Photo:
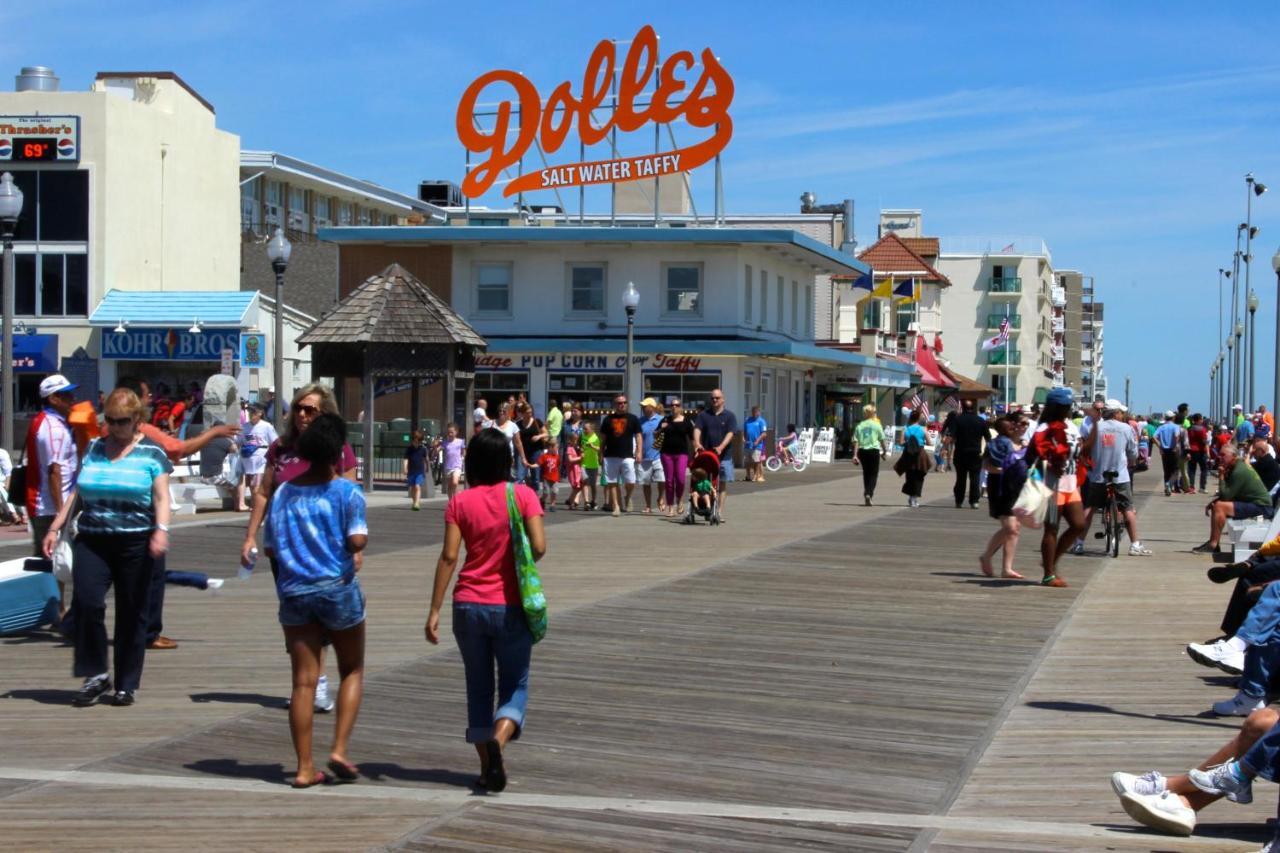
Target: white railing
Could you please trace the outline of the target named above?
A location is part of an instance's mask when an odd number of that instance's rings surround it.
[[[1013,257],[1020,256],[1033,256],[1051,259],[1049,249],[1043,238],[1036,236],[997,236],[965,236],[940,238],[940,251],[942,255],[963,255],[992,256],[1005,255]]]
[[[1066,303],[1066,292],[1064,288],[1058,287],[1053,287],[1051,290],[1051,302],[1054,307],[1065,307]]]

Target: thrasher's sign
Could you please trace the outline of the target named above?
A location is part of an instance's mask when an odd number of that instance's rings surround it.
[[[494,70],[479,76],[463,93],[456,116],[457,133],[465,148],[483,158],[464,178],[461,191],[472,199],[488,191],[504,169],[513,168],[536,142],[547,155],[560,149],[576,124],[578,137],[588,146],[605,141],[613,129],[629,134],[651,123],[664,124],[680,119],[697,130],[711,130],[711,135],[696,144],[660,153],[547,167],[518,176],[503,189],[504,196],[545,188],[632,181],[692,170],[719,155],[732,137],[732,121],[728,113],[734,91],[734,82],[709,48],[702,50],[699,77],[691,78],[696,59],[691,51],[676,51],[658,66],[657,37],[652,27],[646,25],[638,32],[618,70],[616,45],[607,39],[598,44],[588,60],[580,94],[575,95],[570,80],[557,85],[545,102],[532,82],[515,70]],[[477,128],[475,115],[482,96],[500,85],[512,91],[498,102],[492,128]],[[598,126],[592,116],[597,109],[606,118]],[[616,110],[611,83],[617,73]],[[518,124],[512,128],[513,113],[518,110]]]

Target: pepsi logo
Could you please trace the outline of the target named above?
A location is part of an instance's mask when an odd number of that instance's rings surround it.
[[[0,139],[0,158],[9,159],[12,154],[12,143],[10,139]]]
[[[60,138],[57,144],[57,148],[60,156],[69,156],[73,154],[75,149],[75,143],[69,138]]]

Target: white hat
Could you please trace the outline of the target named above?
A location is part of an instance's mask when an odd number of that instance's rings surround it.
[[[56,393],[74,390],[79,386],[70,382],[62,374],[52,374],[44,379],[40,384],[39,389],[39,394],[42,399]]]
[[[1166,419],[1171,419],[1175,417],[1175,413],[1171,410],[1166,410],[1164,415]]]
[[[1125,412],[1127,408],[1123,403],[1116,399],[1113,398],[1105,400],[1104,407],[1109,410]]]
[[[1233,410],[1243,410],[1243,406],[1238,403],[1233,405]]]

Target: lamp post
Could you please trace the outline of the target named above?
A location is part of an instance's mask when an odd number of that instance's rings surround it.
[[[267,243],[267,254],[275,274],[275,327],[273,351],[275,393],[274,398],[273,424],[278,433],[283,427],[284,361],[283,351],[284,345],[283,294],[284,276],[291,254],[291,244],[284,235],[282,228],[276,227],[273,235]]]
[[[1278,337],[1276,346],[1272,347],[1275,353],[1275,368],[1273,391],[1273,397],[1271,401],[1273,412],[1280,399],[1280,337]],[[1277,277],[1277,297],[1276,322],[1277,334],[1280,335],[1280,250],[1272,257],[1272,265]]]
[[[624,387],[628,401],[632,401],[631,388],[631,376],[633,360],[633,334],[635,313],[640,301],[640,296],[633,282],[629,281],[622,298],[627,320],[626,361],[624,376]]]
[[[1255,391],[1255,365],[1256,343],[1256,328],[1255,315],[1259,302],[1256,292],[1250,290],[1247,297],[1248,318],[1247,325],[1248,354],[1247,387],[1246,399],[1248,400],[1247,407],[1250,412],[1256,408]]]
[[[13,243],[23,204],[23,193],[13,182],[12,174],[5,172],[0,178],[0,237],[3,241],[3,278],[0,282],[3,286],[2,330],[3,342],[0,346],[0,395],[3,399],[0,421],[0,447],[7,451],[14,449],[14,413],[13,330],[16,282],[13,254]]]
[[[1234,329],[1235,367],[1236,376],[1234,393],[1235,397],[1234,403],[1242,403],[1245,385],[1243,372],[1244,362],[1244,355],[1241,340],[1244,333],[1244,322],[1236,322]]]
[[[1234,397],[1235,393],[1234,384],[1234,374],[1229,379],[1226,390],[1225,411],[1229,413],[1233,413]],[[1226,341],[1227,349],[1227,360],[1228,370],[1231,371],[1231,367],[1234,363],[1234,339],[1229,328]]]

